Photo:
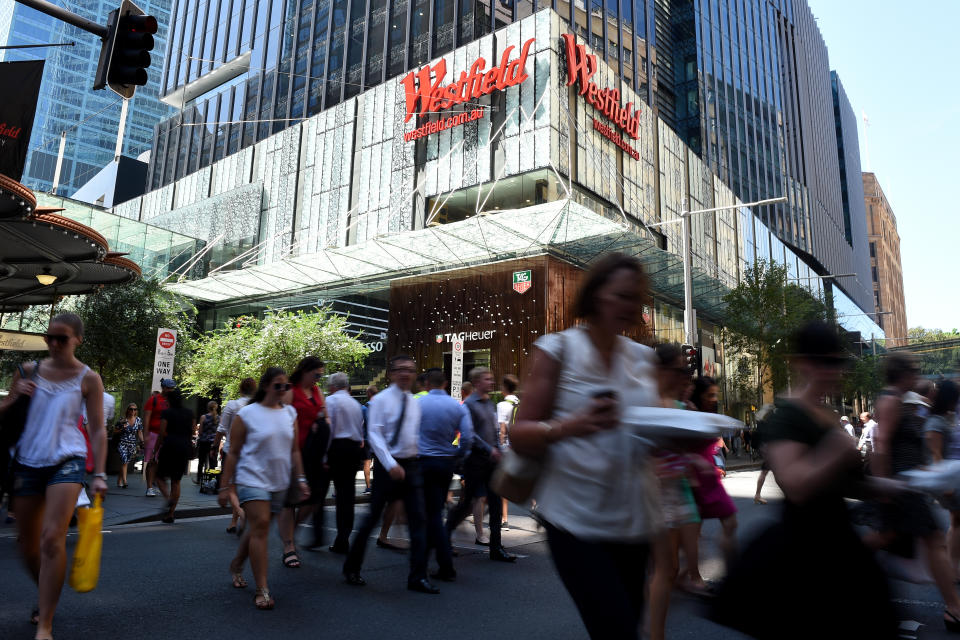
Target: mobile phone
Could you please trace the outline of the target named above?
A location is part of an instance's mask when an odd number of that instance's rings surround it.
[[[616,399],[617,395],[615,391],[611,389],[604,389],[593,392],[591,395],[592,398],[603,398]]]

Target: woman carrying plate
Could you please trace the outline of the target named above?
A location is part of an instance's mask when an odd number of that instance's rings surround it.
[[[759,426],[766,458],[785,496],[781,520],[761,534],[744,552],[718,591],[712,607],[713,620],[758,638],[785,640],[832,637],[846,638],[897,639],[898,623],[884,574],[850,523],[844,496],[871,493],[895,494],[903,486],[899,483],[864,478],[854,440],[837,427],[834,413],[822,401],[840,387],[848,357],[834,328],[820,322],[808,324],[795,335],[791,361],[793,394],[778,400],[775,409]]]

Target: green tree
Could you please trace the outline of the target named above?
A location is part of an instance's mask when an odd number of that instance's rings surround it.
[[[258,378],[268,366],[281,366],[290,373],[304,356],[313,355],[324,361],[329,369],[338,368],[348,370],[361,365],[370,351],[364,344],[346,332],[347,319],[324,308],[311,313],[299,312],[267,312],[262,319],[244,316],[227,323],[222,327],[199,338],[183,368],[179,383],[189,392],[202,397],[210,397],[219,392],[230,394],[235,393],[240,381],[246,377]]]
[[[909,339],[906,349],[916,354],[920,364],[921,375],[945,376],[954,374],[960,366],[960,332],[955,328],[949,331],[938,329],[928,329],[921,326],[909,329],[908,333]]]
[[[195,310],[186,298],[166,290],[157,279],[139,279],[129,284],[105,287],[95,293],[71,299],[56,311],[73,311],[81,317],[85,326],[84,340],[77,353],[78,357],[101,375],[106,388],[120,390],[137,388],[150,381],[155,355],[155,345],[158,328],[163,327],[178,330],[177,359],[183,358],[189,352]]]
[[[859,394],[862,398],[865,406],[871,406],[876,395],[883,387],[883,375],[882,360],[880,356],[869,354],[852,360],[849,369],[843,379],[843,393],[849,399]]]
[[[827,306],[805,288],[789,282],[786,265],[759,259],[746,270],[739,285],[725,296],[726,310],[726,324],[723,334],[727,352],[735,362],[731,377],[734,388],[747,395],[744,399],[759,407],[764,403],[764,391],[768,389],[775,393],[785,388],[788,382],[787,356],[789,352],[789,337],[798,328],[812,320],[828,320],[829,312]]]

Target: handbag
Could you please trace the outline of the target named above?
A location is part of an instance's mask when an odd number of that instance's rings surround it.
[[[19,395],[0,418],[0,448],[7,449],[16,446],[24,430],[32,397],[25,395]],[[37,376],[39,368],[39,361],[35,361],[34,369],[28,380],[32,380]],[[26,378],[22,365],[17,366],[21,380]]]
[[[491,477],[490,484],[495,493],[516,504],[525,504],[530,500],[543,471],[543,463],[541,459],[519,454],[512,449],[508,449],[503,452],[500,460]],[[561,333],[561,348],[559,362],[558,377],[562,373],[565,359],[566,337]]]
[[[77,541],[69,581],[70,586],[79,593],[83,593],[93,590],[97,584],[101,565],[103,510],[101,496],[97,494],[94,498],[92,507],[77,509]]]

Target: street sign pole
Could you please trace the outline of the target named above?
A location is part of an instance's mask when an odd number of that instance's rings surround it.
[[[463,377],[463,340],[459,337],[453,340],[452,348],[451,385],[450,390],[451,396],[457,400],[461,400],[461,393]]]

